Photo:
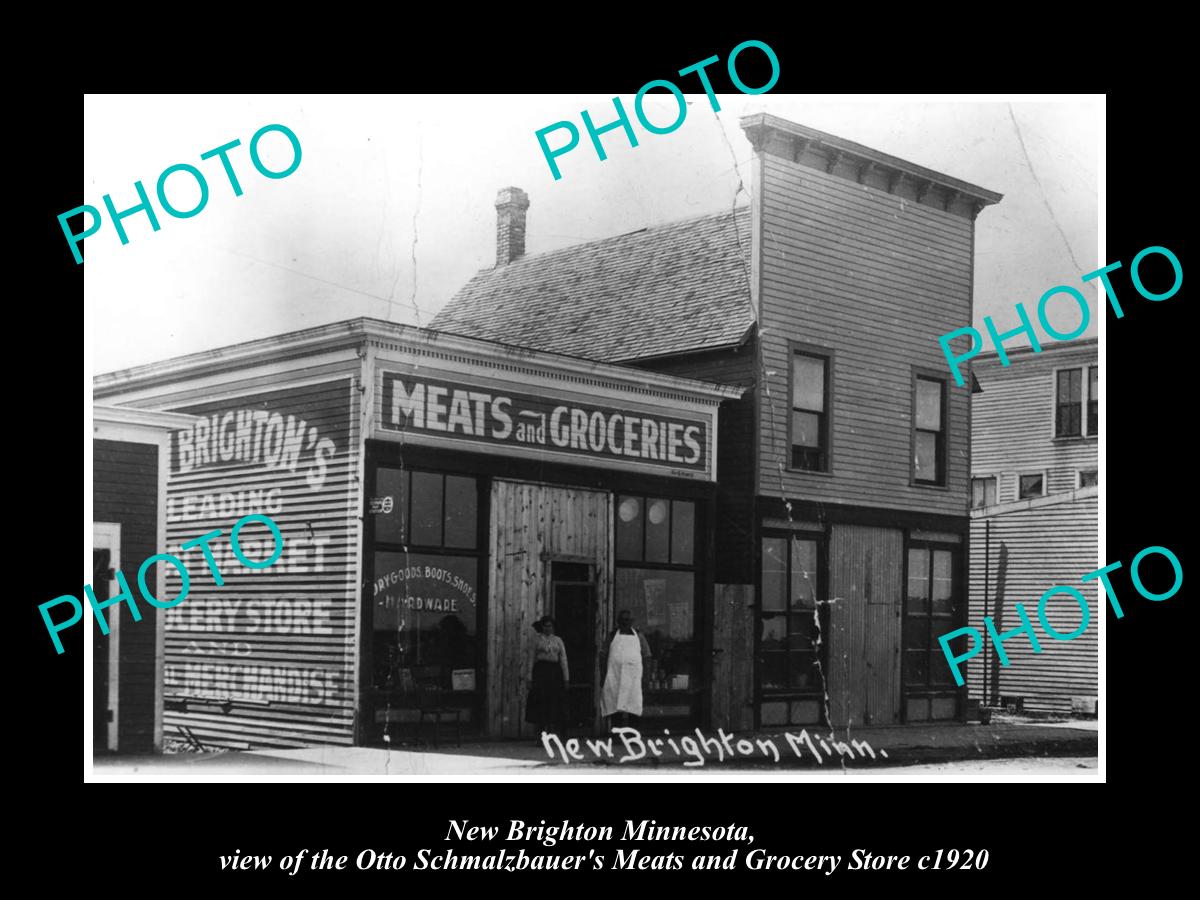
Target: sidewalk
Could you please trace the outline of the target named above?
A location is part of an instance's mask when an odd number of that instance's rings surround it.
[[[95,760],[98,778],[140,773],[161,777],[216,778],[242,770],[265,776],[287,772],[301,776],[474,775],[516,775],[519,769],[553,766],[562,769],[650,767],[769,769],[877,768],[960,761],[1031,757],[1095,757],[1099,751],[1096,721],[1029,723],[907,725],[850,729],[849,741],[843,728],[832,742],[828,730],[796,728],[732,734],[715,730],[665,733],[653,728],[598,738],[587,736],[563,743],[549,738],[549,752],[540,740],[472,742],[459,746],[406,746],[393,749],[323,746],[299,749],[101,758]]]

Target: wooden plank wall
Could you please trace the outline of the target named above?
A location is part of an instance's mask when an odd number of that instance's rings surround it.
[[[713,728],[721,727],[732,731],[751,730],[754,726],[754,633],[755,621],[753,585],[739,584],[715,584],[715,593],[713,626],[715,655],[713,664],[711,724]]]
[[[1047,471],[1046,489],[1049,495],[1076,489],[1076,470],[1098,468],[1098,442],[1096,437],[1054,440],[1055,404],[1055,369],[1060,368],[1083,367],[1084,390],[1087,384],[1086,367],[1097,363],[1097,345],[1092,341],[1076,346],[1068,343],[1059,347],[1051,346],[1040,354],[1024,354],[1012,357],[1009,367],[1002,367],[995,356],[976,361],[973,368],[983,392],[974,396],[972,403],[972,471],[974,475],[998,475],[997,504],[1018,500],[1019,474]]]
[[[608,493],[497,479],[493,482],[489,550],[493,569],[489,583],[489,599],[487,649],[489,661],[487,731],[490,736],[519,737],[532,733],[524,718],[533,636],[532,623],[547,612],[549,601],[549,564],[541,555],[548,554],[592,561],[598,572],[596,638],[597,647],[611,626],[611,589],[608,562],[611,558],[611,497]],[[597,657],[592,684],[600,685]]]
[[[136,573],[143,560],[157,552],[158,502],[158,445],[96,439],[93,443],[93,521],[114,522],[121,525],[120,565],[133,590],[137,590]],[[117,608],[121,617],[119,649],[118,748],[119,752],[152,752],[154,748],[155,692],[157,677],[155,661],[158,609],[139,599],[137,605],[142,617],[140,622],[134,622],[124,603]],[[102,716],[104,711],[98,708],[95,715]]]
[[[1071,712],[1071,696],[1098,697],[1098,617],[1105,614],[1103,605],[1098,609],[1097,581],[1080,584],[1080,577],[1097,569],[1097,496],[1093,496],[987,517],[971,519],[970,616],[968,623],[983,633],[986,522],[992,521],[988,610],[1000,632],[1020,626],[1013,604],[1020,601],[1033,623],[1042,651],[1036,655],[1027,636],[1021,634],[1003,645],[1011,665],[1000,668],[992,645],[967,663],[968,695],[983,700],[984,665],[990,667],[989,681],[997,687],[988,691],[997,699],[1003,696],[1023,697],[1026,710],[1063,713]],[[1037,617],[1037,604],[1044,592],[1054,585],[1074,585],[1088,599],[1091,616],[1089,627],[1081,636],[1066,642],[1046,636]],[[1077,629],[1082,616],[1077,604],[1063,594],[1048,604],[1048,621],[1062,634]],[[1002,599],[996,596],[1002,574]],[[1005,564],[1001,573],[1002,550]]]
[[[856,181],[850,170],[830,174],[766,151],[762,158],[761,333],[767,389],[760,390],[760,493],[779,496],[781,457],[786,494],[811,500],[964,515],[968,488],[968,389],[955,387],[936,337],[970,322],[973,219],[943,211]],[[787,470],[789,449],[789,339],[834,350],[832,401],[832,476]],[[913,365],[948,377],[948,490],[911,485],[912,385]]]
[[[140,408],[174,410],[206,417],[210,458],[186,462],[188,431],[172,434],[167,503],[167,552],[179,553],[180,545],[217,528],[223,535],[210,544],[225,584],[217,586],[198,547],[181,554],[192,582],[186,601],[164,612],[164,740],[177,739],[179,725],[188,727],[207,746],[236,748],[352,744],[355,712],[361,504],[359,392],[353,386],[362,364],[352,350],[294,360],[106,393],[104,401]],[[267,514],[281,527],[284,555],[267,570],[245,569],[232,555],[229,532],[239,517],[254,512]],[[237,443],[238,411],[261,414],[263,445]],[[248,557],[259,560],[269,554],[269,531],[250,524],[241,535],[242,541],[266,540],[267,550],[246,549]],[[292,447],[277,453],[278,426],[293,425]],[[177,597],[182,586],[174,569],[166,567],[167,597]]]
[[[898,724],[900,715],[901,659],[901,632],[903,605],[903,532],[898,529],[839,525],[832,527],[828,595],[831,600],[828,666],[828,678],[831,716],[835,726]]]

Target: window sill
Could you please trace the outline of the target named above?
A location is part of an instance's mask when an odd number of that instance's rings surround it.
[[[826,470],[816,470],[796,468],[788,466],[784,468],[788,474],[809,475],[830,478],[834,477],[834,472]]]
[[[940,484],[929,482],[918,481],[914,479],[910,479],[910,486],[915,488],[937,490],[946,492],[950,491],[950,487],[945,484]]]
[[[1094,441],[1098,439],[1098,434],[1090,434],[1086,435],[1072,435],[1054,436],[1051,442],[1060,444],[1083,443],[1090,441]]]

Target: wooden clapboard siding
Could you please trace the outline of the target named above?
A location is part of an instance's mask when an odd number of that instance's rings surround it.
[[[1034,654],[1029,638],[1022,633],[1003,644],[1011,665],[1000,667],[992,644],[967,663],[969,696],[986,701],[1023,696],[1026,710],[1070,713],[1072,696],[1097,697],[1099,607],[1097,581],[1081,584],[1080,577],[1097,569],[1097,495],[1095,489],[1024,504],[1025,508],[974,517],[971,522],[970,607],[969,623],[984,633],[985,576],[988,572],[988,610],[999,633],[1021,626],[1013,603],[1021,602],[1034,626],[1042,652]],[[1092,619],[1085,633],[1070,641],[1055,640],[1045,633],[1038,619],[1037,606],[1042,594],[1055,585],[1070,585],[1081,591],[1088,600]],[[1058,596],[1048,605],[1047,619],[1060,633],[1071,633],[1081,623],[1081,610],[1069,596]],[[989,667],[988,697],[984,696],[984,666]],[[985,535],[990,521],[990,542]]]
[[[897,724],[900,717],[901,631],[903,604],[903,531],[896,529],[835,524],[831,529],[828,597],[831,603],[827,678],[831,715],[834,726]]]
[[[751,338],[737,348],[638,362],[638,367],[673,375],[746,388],[743,398],[722,401],[718,412],[716,532],[719,536],[715,546],[714,577],[720,583],[752,585],[755,579],[753,564],[755,557],[754,532],[755,457],[754,428],[755,394],[754,387],[757,382],[757,338]]]
[[[713,627],[715,653],[712,679],[711,726],[736,731],[754,728],[754,586],[745,584],[715,584]]]
[[[491,736],[518,737],[531,731],[524,721],[533,636],[532,623],[547,612],[549,568],[543,554],[592,561],[598,574],[595,641],[598,647],[610,626],[611,592],[608,571],[611,538],[610,493],[496,479],[493,483],[490,528],[491,575],[489,589],[487,649],[489,661],[487,731]],[[599,686],[598,655],[592,683]]]
[[[942,211],[873,186],[790,161],[774,149],[761,153],[760,316],[764,377],[759,396],[759,492],[827,502],[948,514],[965,513],[968,487],[968,390],[954,386],[936,337],[968,323],[971,316],[973,221],[971,217]],[[832,350],[832,475],[789,471],[789,340]],[[912,382],[914,366],[948,378],[946,489],[912,486]]]
[[[121,569],[136,592],[136,574],[141,561],[157,552],[159,447],[153,444],[95,439],[93,443],[93,521],[119,523]],[[142,618],[136,623],[125,608],[117,607],[121,618],[119,647],[118,748],[121,752],[152,752],[155,740],[156,638],[158,609],[138,599],[137,606]],[[103,716],[103,709],[96,709],[96,716]]]
[[[1010,352],[1010,365],[1004,368],[993,353],[973,362],[973,370],[983,392],[974,396],[972,408],[972,473],[977,476],[998,476],[997,503],[1017,500],[1019,475],[1047,472],[1046,489],[1049,495],[1075,490],[1077,471],[1098,468],[1098,442],[1096,437],[1054,439],[1056,370],[1062,368],[1083,368],[1083,386],[1087,390],[1087,366],[1097,364],[1097,342],[1092,340],[1049,345],[1040,353]]]
[[[295,470],[234,458],[188,469],[181,465],[181,431],[172,435],[167,502],[167,551],[180,554],[180,545],[217,528],[223,533],[211,544],[225,584],[218,587],[197,548],[182,554],[191,581],[186,601],[165,612],[164,731],[166,739],[178,737],[175,726],[186,726],[206,745],[218,747],[291,747],[325,743],[350,744],[354,739],[359,591],[361,491],[360,396],[355,384],[363,367],[352,348],[286,359],[202,368],[187,374],[97,391],[112,404],[179,411],[209,418],[233,410],[256,410],[304,421],[305,436]],[[233,558],[229,541],[232,524],[248,513],[265,513],[279,525],[284,539],[283,557],[268,569],[254,572]],[[241,535],[242,541],[270,540],[265,527],[249,524]],[[167,597],[177,597],[182,586],[173,568],[167,567]],[[334,446],[321,471],[316,442],[328,439]],[[270,549],[265,550],[246,554],[260,560]]]

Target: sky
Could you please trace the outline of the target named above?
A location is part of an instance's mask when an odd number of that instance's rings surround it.
[[[668,135],[651,135],[635,123],[640,145],[631,148],[619,129],[603,137],[609,159],[599,161],[582,127],[580,111],[587,109],[598,125],[613,119],[612,95],[193,95],[88,95],[85,99],[84,202],[101,209],[107,193],[118,211],[138,203],[134,182],[141,180],[160,217],[157,233],[142,212],[123,219],[130,243],[122,245],[109,218],[84,244],[86,355],[94,374],[361,316],[425,325],[472,275],[495,264],[495,197],[500,188],[517,185],[529,194],[527,253],[532,254],[730,208],[746,201],[752,151],[738,123],[741,116],[762,111],[813,127],[1005,195],[999,204],[986,208],[976,220],[975,325],[991,314],[1002,331],[1018,323],[1013,306],[1021,301],[1034,317],[1038,298],[1059,283],[1081,288],[1096,313],[1096,290],[1080,285],[1080,276],[1103,265],[1098,252],[1098,164],[1103,132],[1103,98],[1054,99],[861,98],[765,94],[718,94],[721,112],[714,112],[704,94],[691,96],[683,125]],[[171,218],[153,196],[160,172],[180,162],[198,167],[209,184],[209,203],[192,218]],[[256,172],[247,153],[252,134],[266,124],[290,127],[303,148],[299,167],[286,178],[269,179]],[[572,120],[583,134],[580,146],[557,159],[563,178],[554,180],[534,133],[560,120]],[[271,132],[259,145],[264,166],[282,171],[292,159],[285,137]],[[167,180],[168,199],[180,210],[195,206],[200,190],[186,173]],[[229,155],[244,193],[235,197],[218,159],[200,160],[201,154],[236,139],[242,142]],[[652,122],[669,123],[677,112],[673,97],[648,94],[646,112]],[[1066,331],[1078,322],[1078,311],[1065,306],[1052,309],[1051,322]],[[1095,336],[1097,315],[1085,335]]]

